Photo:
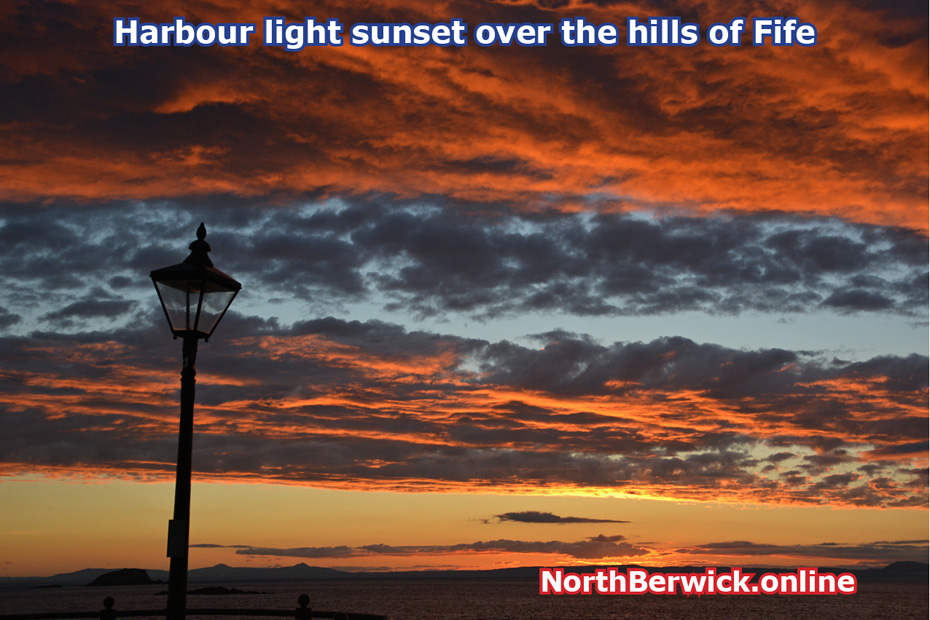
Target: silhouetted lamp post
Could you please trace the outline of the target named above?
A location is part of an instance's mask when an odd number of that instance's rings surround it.
[[[186,598],[188,559],[193,415],[195,392],[195,361],[199,339],[208,340],[240,289],[240,283],[215,268],[207,255],[211,247],[205,240],[206,230],[202,222],[197,231],[197,239],[189,245],[191,253],[182,263],[152,271],[151,276],[174,337],[183,338],[182,357],[180,422],[174,512],[169,527],[167,554],[170,560],[167,618],[171,620],[184,620],[186,613]]]

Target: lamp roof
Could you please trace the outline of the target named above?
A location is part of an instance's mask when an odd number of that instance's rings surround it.
[[[153,281],[165,283],[170,286],[171,282],[206,281],[214,286],[214,290],[237,291],[241,289],[241,284],[230,276],[215,268],[207,253],[212,249],[205,240],[206,232],[205,224],[201,223],[197,230],[197,239],[190,244],[190,254],[182,263],[154,270],[150,274]]]

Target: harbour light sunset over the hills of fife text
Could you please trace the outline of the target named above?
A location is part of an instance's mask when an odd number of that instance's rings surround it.
[[[190,567],[311,565],[353,571],[606,565],[874,567],[928,559],[928,25],[924,3],[859,1],[618,3],[571,0],[325,2],[73,2],[5,2],[0,9],[0,462],[0,577],[41,576],[93,567],[163,569],[177,458],[180,341],[173,340],[148,273],[184,259],[202,221],[215,266],[242,283],[242,290],[197,359]],[[251,46],[114,46],[115,18],[168,24],[181,15],[189,24],[257,24]],[[350,26],[361,23],[452,24],[469,25],[467,45],[349,45]],[[343,46],[261,45],[264,17],[295,23],[339,18],[347,35]],[[666,17],[701,25],[696,45],[626,45],[627,18]],[[753,45],[752,20],[778,16],[817,28],[815,45]],[[555,24],[546,45],[476,44],[475,24]],[[617,26],[617,45],[567,46],[559,38],[563,18]],[[704,31],[745,17],[739,45],[711,45]]]

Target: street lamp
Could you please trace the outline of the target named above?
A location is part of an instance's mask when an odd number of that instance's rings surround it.
[[[191,253],[182,263],[152,271],[151,276],[174,338],[183,338],[182,357],[180,421],[175,496],[173,519],[169,521],[167,555],[170,559],[167,616],[168,620],[184,620],[186,613],[186,598],[188,561],[193,415],[195,391],[195,363],[199,339],[208,340],[241,288],[240,283],[216,269],[207,255],[211,248],[205,240],[206,231],[202,222],[197,230],[197,240],[190,244]]]

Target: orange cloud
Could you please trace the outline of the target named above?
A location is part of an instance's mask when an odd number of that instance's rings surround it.
[[[197,467],[201,479],[307,484],[331,488],[448,492],[485,491],[554,494],[615,494],[653,498],[750,502],[880,506],[917,506],[926,496],[926,387],[911,372],[926,361],[918,358],[882,358],[835,367],[783,350],[743,352],[677,339],[605,347],[563,336],[539,350],[405,332],[384,324],[350,324],[329,319],[296,327],[297,334],[239,338],[219,351],[217,382],[205,375],[199,383],[196,419]],[[10,475],[26,466],[55,475],[172,476],[176,376],[158,372],[165,382],[138,380],[151,374],[142,352],[127,345],[41,343],[16,350],[28,366],[50,359],[82,359],[82,365],[46,365],[47,372],[7,374],[2,404],[18,427],[19,447],[10,445],[3,469]],[[111,350],[120,352],[121,366],[106,363]]]
[[[42,62],[21,62],[36,42],[14,38],[1,75],[9,96],[0,184],[8,198],[19,201],[67,198],[81,200],[177,198],[221,193],[249,197],[289,194],[361,195],[373,192],[411,198],[438,196],[464,204],[508,205],[522,211],[586,209],[584,196],[597,195],[602,208],[708,213],[720,210],[814,213],[927,230],[926,159],[928,153],[926,33],[919,21],[854,5],[808,3],[785,9],[819,26],[817,46],[715,48],[703,42],[692,48],[565,48],[555,40],[543,48],[307,48],[295,54],[254,44],[246,48],[112,48],[107,31],[113,15],[134,12],[144,20],[164,20],[177,9],[97,5],[73,16],[77,27],[94,36],[69,39],[37,52]],[[607,8],[581,2],[557,9],[534,3],[502,5],[468,4],[446,8],[473,25],[483,21],[540,21],[556,23],[563,17],[584,14],[590,21],[623,23],[625,16],[644,16],[650,10],[635,4]],[[347,25],[362,20],[433,21],[450,18],[440,10],[404,2],[370,8],[330,2],[316,7],[317,15],[339,17]],[[259,22],[269,12],[299,21],[306,7],[255,2],[248,5],[192,5],[186,19]],[[703,3],[676,9],[705,25],[739,12],[753,18],[755,7]],[[67,117],[59,105],[28,109],[35,96],[67,103]],[[4,34],[8,36],[16,15],[6,11]]]

